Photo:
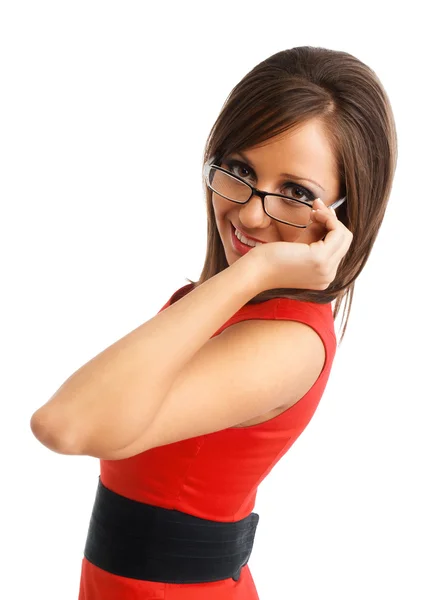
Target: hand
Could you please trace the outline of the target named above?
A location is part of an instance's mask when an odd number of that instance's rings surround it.
[[[259,263],[259,285],[263,291],[276,288],[293,288],[317,290],[325,290],[335,278],[339,264],[351,245],[353,235],[338,219],[334,211],[316,199],[313,204],[313,210],[310,217],[312,222],[306,228],[302,230],[295,242],[273,242],[257,246],[248,252],[245,256]]]

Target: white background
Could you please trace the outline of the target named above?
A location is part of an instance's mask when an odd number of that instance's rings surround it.
[[[433,595],[431,389],[431,258],[432,92],[430,27],[424,2],[397,5],[393,3],[219,3],[82,2],[10,2],[0,4],[1,109],[0,113],[2,306],[1,311],[2,588],[11,587],[7,599],[37,598],[71,600],[77,599],[82,555],[100,467],[96,458],[55,454],[39,443],[30,431],[31,414],[46,402],[71,373],[110,344],[155,315],[176,289],[200,275],[206,245],[206,217],[200,167],[205,140],[230,90],[253,66],[275,52],[303,44],[347,51],[375,69],[391,99],[398,130],[399,162],[387,215],[368,263],[358,281],[346,338],[337,353],[329,384],[311,424],[260,487],[255,510],[261,516],[250,565],[261,600],[431,599]]]

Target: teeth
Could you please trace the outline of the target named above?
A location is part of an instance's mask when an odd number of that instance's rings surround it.
[[[238,239],[243,243],[247,245],[253,247],[262,244],[262,242],[257,242],[250,240],[244,236],[235,228],[235,234]]]

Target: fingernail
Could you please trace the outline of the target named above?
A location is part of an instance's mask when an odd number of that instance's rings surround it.
[[[324,206],[325,206],[324,202],[319,198],[318,199],[319,203]]]

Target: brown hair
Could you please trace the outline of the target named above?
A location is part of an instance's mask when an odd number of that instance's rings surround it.
[[[338,219],[354,234],[351,246],[341,262],[334,280],[325,291],[285,288],[262,291],[247,303],[252,304],[277,297],[283,297],[318,303],[335,302],[333,317],[335,322],[344,297],[345,301],[343,314],[347,312],[340,344],[344,336],[352,303],[355,282],[367,261],[380,228],[391,191],[397,159],[397,137],[394,119],[388,96],[374,71],[349,53],[317,47],[303,46],[278,52],[257,65],[237,84],[227,98],[206,142],[203,164],[211,157],[222,158],[233,152],[249,148],[300,125],[311,119],[318,119],[326,131],[337,163],[340,180],[340,197],[347,195],[346,202],[336,209]],[[188,281],[196,287],[229,266],[216,225],[212,202],[212,193],[202,181],[206,190],[207,218],[207,249],[204,265],[198,282]]]

